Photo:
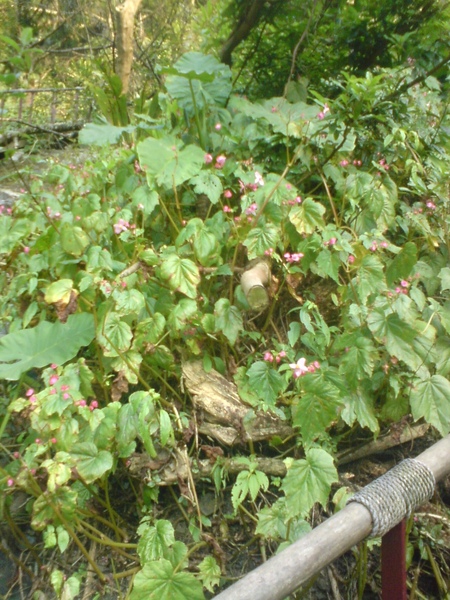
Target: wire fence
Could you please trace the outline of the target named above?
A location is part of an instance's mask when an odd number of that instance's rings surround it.
[[[89,117],[92,109],[92,100],[83,87],[74,87],[72,88],[22,88],[7,90],[0,90],[0,144],[5,144],[24,134],[48,133],[64,135],[64,132],[79,129]]]

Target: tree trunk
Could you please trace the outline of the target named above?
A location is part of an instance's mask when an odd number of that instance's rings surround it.
[[[231,56],[233,51],[242,41],[248,37],[251,31],[258,23],[263,9],[266,2],[266,0],[251,0],[246,2],[239,21],[227,40],[222,47],[220,51],[220,58],[223,63],[231,65]]]
[[[120,77],[122,84],[122,90],[123,94],[127,94],[129,87],[129,81],[133,59],[133,49],[134,19],[139,9],[142,0],[125,0],[121,5],[116,8],[117,14],[117,38],[116,42],[117,54],[116,74]]]

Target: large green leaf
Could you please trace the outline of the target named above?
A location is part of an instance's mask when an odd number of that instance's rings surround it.
[[[267,362],[263,361],[256,361],[247,372],[247,375],[251,389],[260,399],[270,406],[274,406],[277,399],[281,391],[283,391],[286,386],[285,381],[281,375]]]
[[[94,319],[91,314],[81,313],[69,316],[66,324],[59,322],[51,323],[44,321],[34,328],[16,331],[0,338],[0,379],[15,380],[19,379],[22,374],[33,368],[41,368],[53,363],[61,365],[75,357],[81,347],[89,345],[95,336]]]
[[[356,277],[356,288],[361,299],[364,303],[369,295],[369,294],[383,292],[386,288],[383,270],[383,265],[381,261],[377,256],[368,255],[364,257],[359,266]]]
[[[325,213],[325,207],[321,204],[309,198],[307,198],[299,205],[291,210],[289,214],[289,218],[299,234],[312,234],[316,228],[320,230],[324,228],[323,214]]]
[[[109,124],[105,121],[104,123],[87,123],[79,133],[78,139],[80,144],[93,145],[99,146],[115,144],[119,141],[124,133],[131,133],[135,130],[135,126],[131,125],[125,127],[121,127]]]
[[[218,176],[210,171],[206,171],[204,170],[191,179],[190,183],[194,186],[194,191],[198,194],[205,194],[209,199],[212,204],[217,204],[221,196],[223,189],[222,183]]]
[[[326,506],[332,483],[338,481],[338,475],[333,463],[333,457],[324,450],[317,448],[312,448],[306,454],[305,459],[297,460],[288,465],[288,470],[281,487],[286,496],[286,501],[287,517],[306,516],[315,503],[319,502],[322,506]]]
[[[104,474],[112,469],[113,465],[113,458],[110,452],[103,450],[99,450],[93,442],[83,442],[73,446],[71,450],[71,455],[76,461],[76,467],[79,474],[87,483],[91,483],[97,479],[101,478]]]
[[[64,223],[60,229],[60,233],[61,245],[64,251],[72,255],[77,257],[81,256],[90,242],[89,236],[87,234],[81,227],[68,223]]]
[[[207,106],[214,105],[225,106],[231,91],[231,71],[229,67],[219,62],[215,57],[197,52],[189,52],[182,56],[173,66],[161,69],[163,73],[167,74],[166,86],[170,95],[178,100],[179,105],[191,115],[206,108]]]
[[[175,541],[174,530],[172,525],[169,521],[162,519],[158,519],[154,525],[149,525],[149,523],[144,521],[138,528],[138,533],[140,537],[138,544],[138,553],[142,563],[147,563],[153,560],[157,560],[166,556],[166,552]]]
[[[198,268],[193,261],[187,258],[181,258],[178,254],[172,253],[168,253],[163,257],[163,261],[161,267],[161,277],[167,281],[171,289],[182,293],[190,298],[196,298],[197,292],[197,287],[201,279]]]
[[[418,369],[422,365],[423,361],[419,355],[414,350],[412,345],[414,340],[418,335],[417,331],[404,321],[395,313],[388,314],[381,308],[377,308],[368,315],[367,322],[369,327],[376,339],[384,344],[390,355],[398,359],[403,361],[414,370]]]
[[[263,256],[265,251],[276,248],[280,235],[280,228],[269,222],[261,222],[258,226],[252,229],[243,243],[248,249],[248,258],[251,259],[261,256]]]
[[[154,181],[163,188],[170,190],[198,174],[201,170],[204,163],[204,151],[199,147],[194,145],[190,145],[183,147],[179,141],[174,138],[168,136],[160,139],[148,138],[138,144],[137,150],[141,164],[146,171],[150,187],[152,187]]]
[[[201,584],[192,573],[178,570],[172,566],[171,562],[165,559],[161,559],[157,561],[151,561],[145,564],[142,570],[135,575],[133,588],[130,596],[130,600],[204,600],[204,597]]]
[[[410,401],[413,417],[417,420],[423,417],[429,423],[435,427],[444,436],[450,432],[450,382],[444,377],[440,375],[434,375],[425,379],[415,379],[413,383],[413,387],[411,392]]]
[[[215,331],[221,331],[229,341],[231,345],[234,345],[239,334],[243,327],[243,321],[241,313],[238,308],[232,305],[231,304],[228,299],[221,298],[217,301],[214,308],[215,324]]]
[[[353,425],[356,420],[361,427],[368,427],[372,432],[377,433],[379,432],[379,427],[378,420],[375,415],[374,404],[370,391],[368,391],[361,386],[344,398],[344,408],[341,414],[342,419],[349,425]]]

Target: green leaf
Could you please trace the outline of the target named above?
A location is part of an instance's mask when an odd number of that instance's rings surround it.
[[[168,137],[157,139],[149,137],[138,144],[137,149],[141,165],[146,171],[150,187],[152,187],[154,179],[162,188],[170,190],[198,174],[201,170],[204,164],[204,152],[199,146],[191,145],[181,148],[181,143],[174,138]]]
[[[110,452],[103,450],[98,450],[97,446],[91,442],[83,442],[73,446],[71,450],[71,455],[76,461],[76,467],[79,474],[87,483],[91,483],[96,480],[101,478],[104,474],[111,470],[113,466],[113,458]]]
[[[97,339],[104,349],[105,356],[116,357],[121,353],[126,352],[130,347],[133,335],[130,326],[126,322],[122,320],[119,314],[113,311],[108,311],[103,322],[100,322],[97,331]]]
[[[265,251],[270,248],[275,249],[278,243],[280,235],[280,228],[269,222],[262,222],[251,230],[243,243],[248,249],[248,259],[252,259],[258,257],[263,256]]]
[[[80,144],[101,146],[106,145],[111,145],[119,142],[124,133],[132,133],[136,127],[131,125],[124,127],[115,126],[105,122],[100,124],[94,123],[87,123],[79,133],[78,139]]]
[[[175,541],[174,530],[172,525],[169,521],[162,519],[158,519],[154,526],[145,521],[141,523],[138,529],[138,534],[141,536],[138,543],[138,553],[142,563],[147,563],[151,561],[160,559],[165,557],[168,549],[172,546]]]
[[[344,405],[341,415],[342,419],[350,426],[352,426],[356,420],[361,427],[367,427],[374,433],[379,434],[379,425],[378,420],[375,414],[374,405],[371,391],[367,391],[361,387],[351,392],[348,396],[343,399]]]
[[[130,595],[130,600],[204,600],[204,597],[201,584],[192,573],[176,570],[168,560],[162,559],[158,561],[151,561],[145,564],[142,570],[135,575],[133,588]]]
[[[286,385],[285,381],[281,375],[268,362],[262,361],[256,361],[247,372],[247,375],[251,389],[260,399],[269,406],[274,407],[279,394],[285,389]]]
[[[373,293],[380,293],[386,289],[383,270],[383,265],[379,258],[371,255],[367,255],[362,260],[357,271],[357,275],[355,279],[357,291],[361,301],[365,303],[368,296]]]
[[[197,313],[198,308],[195,300],[183,298],[176,304],[170,313],[168,319],[168,324],[169,328],[178,331],[182,330]]]
[[[221,570],[214,557],[209,555],[202,560],[198,566],[201,582],[202,580],[203,585],[208,591],[213,592],[215,586],[218,586],[220,582]]]
[[[94,337],[94,319],[91,314],[83,313],[77,313],[69,316],[66,324],[58,322],[52,323],[44,321],[34,328],[16,331],[0,338],[0,379],[18,380],[22,374],[33,368],[41,368],[53,363],[61,365],[75,357],[81,347],[89,345]]]
[[[222,183],[218,176],[210,171],[201,171],[198,175],[192,178],[190,182],[194,187],[195,194],[205,194],[209,199],[212,204],[217,204],[221,196],[223,189]]]
[[[61,245],[64,251],[72,255],[77,257],[81,256],[90,242],[89,236],[87,234],[82,228],[69,223],[65,223],[61,225],[60,234]]]
[[[0,254],[12,252],[17,243],[23,238],[29,234],[31,224],[31,220],[21,219],[12,221],[10,216],[0,215]]]
[[[338,254],[327,249],[323,249],[317,257],[316,262],[318,270],[317,271],[319,275],[323,276],[327,276],[331,278],[339,284],[339,269],[341,262]]]
[[[229,67],[219,62],[215,57],[197,52],[190,52],[185,54],[171,67],[161,69],[162,72],[168,74],[166,81],[166,86],[170,95],[178,100],[179,105],[191,115],[203,110],[208,106],[214,105],[225,106],[231,91],[231,71]]]
[[[407,279],[411,273],[417,261],[417,248],[415,244],[411,242],[407,242],[399,253],[395,257],[386,269],[386,279],[388,286],[392,286],[397,282],[403,279]]]
[[[311,234],[317,229],[322,230],[324,227],[324,223],[323,216],[325,212],[325,207],[321,204],[309,198],[307,198],[299,205],[291,210],[289,214],[289,218],[299,234]]]
[[[341,392],[335,385],[324,379],[323,374],[307,374],[300,378],[299,382],[303,390],[299,396],[295,397],[292,407],[292,413],[293,425],[300,428],[303,440],[306,445],[310,445],[312,441],[323,435],[330,426],[337,421],[342,404]]]
[[[231,305],[230,300],[222,298],[215,303],[214,311],[215,321],[215,332],[222,332],[229,341],[231,345],[234,345],[239,334],[243,329],[243,322],[241,313],[237,307]]]
[[[200,264],[204,266],[208,266],[217,262],[218,257],[220,257],[220,250],[217,239],[213,232],[205,226],[199,229],[194,238],[194,244],[193,244],[195,255]]]
[[[197,287],[201,279],[198,268],[193,261],[187,258],[182,258],[177,254],[171,253],[164,256],[160,271],[162,279],[166,280],[172,290],[182,293],[190,298],[195,299],[197,294]]]
[[[377,308],[369,314],[367,321],[369,328],[378,341],[384,344],[390,355],[395,357],[403,361],[414,370],[418,369],[422,364],[422,359],[412,348],[413,341],[418,334],[413,328],[404,321],[400,319],[396,313],[386,314],[382,308]]]
[[[376,350],[371,340],[363,336],[360,336],[350,342],[345,353],[342,357],[339,368],[339,372],[347,378],[351,387],[355,387],[358,382],[368,375],[371,376],[374,368],[374,361],[377,355]]]
[[[287,473],[282,483],[281,488],[284,492],[286,496],[286,501],[287,517],[307,516],[314,504],[319,503],[325,508],[331,488],[331,484],[338,481],[338,475],[333,463],[333,457],[324,450],[317,448],[311,448],[306,454],[305,459],[297,460],[293,461],[288,467]]]
[[[442,291],[449,290],[450,288],[450,267],[446,267],[441,269],[438,275],[439,279],[441,279],[441,289]]]
[[[444,377],[440,375],[434,375],[425,379],[415,379],[413,382],[413,387],[411,392],[410,401],[413,416],[416,421],[423,417],[426,421],[432,425],[444,436],[450,432],[450,382]]]

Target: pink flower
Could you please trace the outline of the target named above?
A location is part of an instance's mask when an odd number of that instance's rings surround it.
[[[271,362],[273,362],[274,358],[271,352],[267,351],[266,350],[263,357],[264,361]]]
[[[61,391],[63,391],[64,392],[69,390],[69,385],[63,384],[65,385],[61,385],[61,389],[60,387]]]
[[[272,256],[272,255],[274,251],[274,249],[272,248],[270,248],[264,251],[264,253],[265,256]]]
[[[32,396],[33,394],[34,396],[35,390],[33,388],[29,388],[26,393],[25,395],[28,397]]]
[[[52,440],[50,440],[52,444],[56,444],[57,443],[57,439],[54,437],[52,438],[50,439]]]
[[[258,206],[256,203],[252,203],[245,211],[246,214],[249,215],[256,215],[256,212],[258,208]]]
[[[49,366],[51,366],[51,368],[55,370],[56,368],[57,370],[58,365],[54,363],[53,363]]]
[[[59,380],[59,376],[56,374],[52,374],[49,380],[49,385],[53,385]]]
[[[216,123],[214,127],[216,131],[220,131],[222,127],[222,124],[220,123]]]
[[[308,373],[308,368],[306,365],[306,359],[302,356],[296,363],[292,363],[288,366],[293,370],[293,376],[294,378],[298,378],[307,373]]]
[[[409,286],[409,282],[405,280],[401,280],[400,285],[404,288],[408,288]]]
[[[226,161],[226,157],[224,155],[220,155],[216,157],[215,168],[217,169],[221,169],[224,165]]]
[[[436,205],[431,201],[427,201],[426,205],[427,207],[427,208],[431,209],[435,209],[436,207]]]
[[[349,264],[353,264],[355,260],[355,257],[353,255],[349,255],[348,259],[347,259]]]
[[[34,394],[29,397],[30,404],[31,403],[33,404],[37,402],[37,398]]]
[[[337,240],[338,239],[334,237],[329,240],[328,245],[332,246],[336,244]]]
[[[10,487],[14,486],[14,479],[10,478],[8,478],[7,482],[7,486]]]
[[[130,223],[120,218],[117,223],[113,224],[114,232],[117,236],[118,235],[122,232],[128,230],[130,227]]]
[[[26,255],[27,254],[30,252],[30,248],[29,246],[25,246],[23,249],[23,251]]]
[[[278,357],[282,358],[286,357],[286,352],[283,350],[279,352]]]
[[[228,199],[232,198],[233,194],[231,190],[227,189],[226,191],[225,189],[223,196],[224,194],[224,197]]]
[[[213,159],[213,156],[211,154],[207,153],[204,156],[204,160],[205,164],[209,164],[212,163]]]
[[[295,203],[300,204],[302,202],[302,198],[299,196],[297,196],[294,201]]]
[[[226,204],[223,208],[223,212],[226,213],[231,213],[232,211],[232,209],[227,205]]]
[[[340,166],[344,167],[348,166],[349,162],[348,160],[344,159],[341,161],[340,162]]]
[[[70,398],[70,394],[67,392],[66,391],[63,395],[63,399],[68,400]]]

